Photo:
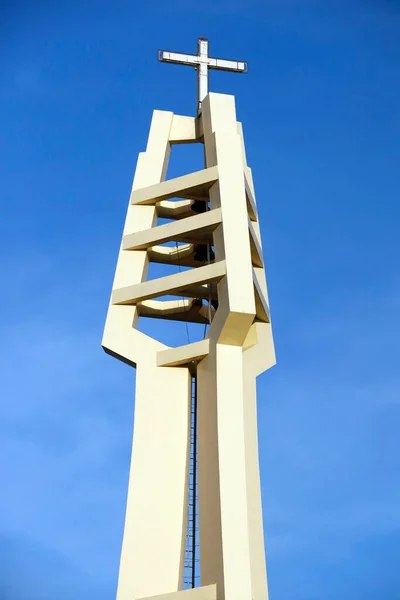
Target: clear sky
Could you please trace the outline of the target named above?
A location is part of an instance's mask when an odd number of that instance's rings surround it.
[[[132,428],[134,371],[102,353],[100,341],[137,153],[144,149],[153,108],[193,115],[195,104],[195,74],[191,69],[161,64],[155,59],[158,48],[194,53],[198,36],[208,36],[214,56],[249,60],[248,76],[213,72],[211,90],[236,95],[238,117],[244,124],[249,162],[253,169],[262,228],[278,364],[259,380],[260,455],[270,600],[397,600],[400,596],[400,441],[399,242],[400,134],[400,4],[398,0],[294,0],[110,1],[28,2],[5,0],[0,9],[0,71],[1,301],[1,390],[0,597],[5,600],[112,600],[115,594],[124,515]],[[169,174],[185,173],[195,168],[197,156],[176,149]],[[167,342],[178,345],[186,341],[183,323],[161,332]]]

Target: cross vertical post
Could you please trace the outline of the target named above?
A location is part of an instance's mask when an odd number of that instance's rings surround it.
[[[197,67],[198,73],[198,79],[197,77],[198,85],[197,99],[198,105],[198,113],[201,109],[201,104],[204,99],[208,93],[208,41],[202,38],[198,39],[198,49],[199,63]]]

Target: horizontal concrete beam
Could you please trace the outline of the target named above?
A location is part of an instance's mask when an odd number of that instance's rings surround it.
[[[256,221],[258,220],[257,213],[257,209],[255,199],[252,191],[246,173],[244,173],[245,188],[247,204],[247,208],[249,216],[252,221]]]
[[[174,292],[175,295],[184,297],[195,298],[199,298],[214,301],[218,301],[218,294],[217,285],[218,281],[216,280],[203,285],[191,285],[186,288],[184,287]]]
[[[169,142],[172,144],[195,143],[199,141],[197,131],[198,127],[196,118],[192,117],[176,115],[174,114],[172,122],[171,129],[169,135]]]
[[[219,261],[212,264],[185,271],[179,273],[121,288],[114,290],[112,294],[112,304],[136,304],[140,302],[160,296],[171,294],[173,295],[180,291],[185,291],[185,296],[193,285],[195,288],[213,281],[219,281],[226,273],[226,268],[225,261]],[[205,294],[207,293],[207,289],[205,289]]]
[[[200,341],[170,349],[161,351],[157,353],[157,366],[181,366],[196,361],[202,360],[209,352],[209,339],[205,339]]]
[[[210,584],[212,585],[198,587],[160,595],[156,595],[149,597],[137,599],[139,600],[217,600],[217,584]]]
[[[147,255],[150,262],[162,264],[172,264],[181,267],[199,267],[202,263],[194,259],[195,249],[195,244],[182,244],[177,246],[160,246],[162,245],[153,246],[147,249]],[[215,262],[213,260],[209,262]]]
[[[167,218],[176,220],[189,217],[195,214],[191,209],[193,201],[189,199],[182,200],[178,200],[174,201],[170,200],[164,200],[157,203],[156,208],[157,216],[160,218]]]
[[[143,188],[132,191],[130,201],[131,204],[140,205],[153,205],[160,201],[169,199],[173,197],[195,199],[208,199],[208,189],[218,180],[218,170],[217,165],[209,168],[176,178]]]
[[[251,222],[250,217],[248,221],[249,226],[250,242],[251,250],[252,264],[257,267],[262,267],[264,266],[262,249],[254,229],[252,221]]]
[[[146,300],[138,304],[137,308],[139,316],[166,320],[183,321],[204,324],[209,322],[208,312],[208,308],[201,299],[181,299],[177,300],[165,301],[153,300]]]
[[[270,323],[270,312],[268,304],[259,284],[258,280],[255,273],[253,268],[253,281],[255,293],[256,313],[256,318],[261,321],[265,322]]]
[[[154,227],[149,229],[129,234],[123,235],[123,250],[141,250],[146,249],[154,245],[165,243],[169,241],[181,241],[190,242],[199,240],[199,236],[207,233],[211,234],[221,222],[222,218],[221,209],[215,209],[177,221]]]

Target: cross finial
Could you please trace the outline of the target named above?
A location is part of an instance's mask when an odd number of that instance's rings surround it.
[[[248,69],[248,62],[211,58],[209,56],[209,43],[206,38],[200,37],[198,41],[198,54],[196,55],[178,53],[166,51],[158,51],[158,59],[162,62],[166,62],[190,66],[194,67],[198,71],[197,80],[198,84],[197,89],[197,104],[198,114],[201,110],[201,104],[208,92],[208,87],[209,69],[232,71],[242,73],[247,73]]]

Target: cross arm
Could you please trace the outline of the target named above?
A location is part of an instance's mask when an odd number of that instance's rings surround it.
[[[210,68],[216,70],[220,70],[240,72],[247,73],[248,71],[248,63],[243,61],[235,61],[223,59],[209,58],[208,62]]]
[[[164,51],[159,50],[158,53],[158,60],[162,62],[166,62],[183,65],[191,66],[196,67],[199,63],[198,56],[189,54],[183,54],[174,52]]]

